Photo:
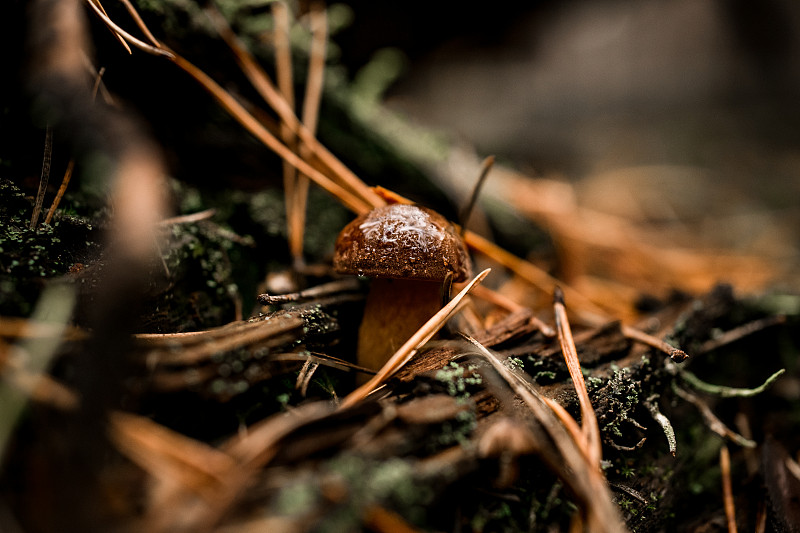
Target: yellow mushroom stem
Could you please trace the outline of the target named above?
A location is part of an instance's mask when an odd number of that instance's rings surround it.
[[[365,306],[364,315],[359,332],[359,342],[357,352],[358,364],[373,370],[379,370],[393,354],[433,315],[442,307],[442,282],[416,280],[375,278],[372,282]]]

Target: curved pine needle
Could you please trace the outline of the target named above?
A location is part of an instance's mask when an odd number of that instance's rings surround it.
[[[132,54],[132,50],[128,45],[124,38],[123,39],[120,35],[113,31],[111,32],[115,38],[127,52],[128,54]],[[96,4],[99,9],[104,13],[106,13],[105,9],[100,2],[100,0],[88,0]]]
[[[339,199],[347,207],[358,214],[370,211],[371,204],[358,197],[311,166],[290,150],[276,138],[233,97],[209,76],[193,64],[173,51],[152,46],[131,35],[116,24],[90,0],[85,0],[106,25],[130,43],[146,52],[167,58],[198,82],[235,119],[250,133],[263,144],[308,176],[324,189]]]
[[[139,29],[156,48],[163,48],[163,46],[151,32],[135,8],[131,3],[130,0],[120,0],[126,8],[129,14],[133,19]]]
[[[462,211],[459,215],[459,222],[461,226],[461,233],[462,239],[473,210],[486,179],[495,161],[495,156],[491,155],[484,159],[478,179],[474,186],[469,200]]]
[[[52,127],[49,123],[46,128],[43,161],[38,191],[30,224],[31,231],[36,228],[41,211],[48,182],[50,173],[52,154],[52,145],[53,131]]]
[[[153,46],[133,36],[110,19],[103,9],[97,5],[97,3],[91,0],[84,0],[93,9],[96,14],[115,34],[136,47],[146,52],[154,55],[163,56],[171,59],[175,57],[174,53],[164,48]]]

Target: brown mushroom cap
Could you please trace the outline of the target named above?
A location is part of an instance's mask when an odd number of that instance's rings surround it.
[[[464,244],[452,224],[439,214],[427,208],[402,204],[393,204],[377,208],[355,219],[344,228],[337,238],[333,263],[337,272],[372,277],[439,281],[444,280],[448,272],[453,272],[453,281],[461,281],[467,278],[471,272],[469,257]]]

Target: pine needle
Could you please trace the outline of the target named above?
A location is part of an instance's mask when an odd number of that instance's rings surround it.
[[[31,230],[36,228],[41,212],[49,178],[50,172],[52,153],[52,141],[53,133],[52,126],[48,124],[46,130],[42,168],[37,196],[35,202],[30,225]]]
[[[320,105],[323,88],[328,31],[327,12],[323,2],[315,1],[310,3],[310,9],[309,13],[312,39],[309,57],[308,74],[302,112],[302,119],[305,126],[312,134],[316,132],[319,116]],[[289,228],[290,242],[290,250],[295,258],[302,258],[305,226],[306,221],[308,197],[310,181],[308,177],[301,173],[296,178],[293,211],[293,220],[294,226]],[[306,144],[301,144],[300,149],[300,155],[304,160],[309,160],[313,154]],[[290,238],[294,233],[294,239]]]
[[[277,83],[281,95],[286,102],[288,107],[295,113],[295,105],[290,36],[291,26],[289,8],[285,3],[278,1],[271,4],[274,23],[273,40]],[[302,228],[298,228],[298,223],[296,210],[297,180],[297,169],[284,159],[282,164],[286,220],[289,246],[295,264],[300,264],[302,260],[303,237]],[[284,122],[280,124],[280,136],[285,145],[293,152],[297,153],[297,140],[293,128]]]
[[[599,426],[588,393],[575,346],[565,308],[562,291],[557,286],[554,292],[554,307],[556,328],[563,355],[577,394],[580,406],[582,431],[587,444],[587,455],[592,465],[599,469],[602,458],[602,453]]]

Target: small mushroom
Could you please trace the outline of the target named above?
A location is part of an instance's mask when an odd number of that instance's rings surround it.
[[[453,281],[464,281],[471,272],[469,257],[464,244],[452,225],[443,217],[430,209],[411,205],[394,204],[377,208],[353,220],[340,233],[335,245],[334,267],[338,273],[369,276],[372,280],[359,333],[358,364],[377,371],[404,342],[441,308],[443,282],[450,273]]]

